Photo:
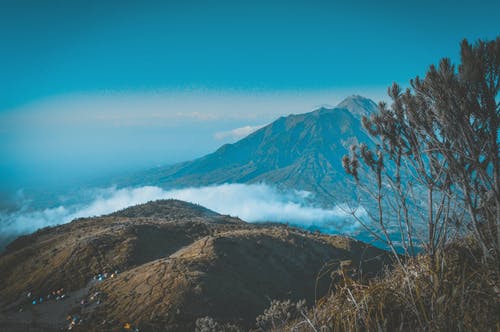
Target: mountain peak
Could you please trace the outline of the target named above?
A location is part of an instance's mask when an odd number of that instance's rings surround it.
[[[340,103],[335,107],[339,108],[343,108],[348,109],[350,113],[359,118],[362,116],[367,116],[377,111],[377,104],[372,100],[368,98],[358,95],[351,95],[346,98]]]

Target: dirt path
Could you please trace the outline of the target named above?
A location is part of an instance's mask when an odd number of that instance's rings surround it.
[[[15,332],[19,331],[28,332],[34,332],[57,331],[65,330],[68,325],[66,319],[69,312],[76,308],[80,307],[80,302],[82,298],[86,297],[91,287],[95,285],[95,281],[90,281],[87,286],[73,292],[67,293],[67,298],[59,301],[52,300],[34,305],[17,301],[16,303],[6,306],[1,306],[0,317],[0,332],[9,331]]]

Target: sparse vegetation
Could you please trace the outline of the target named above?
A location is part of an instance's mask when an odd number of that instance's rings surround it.
[[[364,126],[380,141],[376,151],[370,151],[366,145],[353,146],[351,155],[343,158],[344,168],[377,203],[378,214],[371,216],[373,223],[365,225],[375,237],[383,241],[391,248],[399,264],[382,278],[368,283],[361,283],[344,275],[343,282],[338,283],[331,295],[320,300],[308,314],[313,324],[305,325],[296,320],[281,330],[314,331],[500,331],[500,171],[498,141],[500,119],[498,98],[500,70],[500,38],[490,42],[462,43],[462,62],[457,71],[448,59],[443,59],[438,68],[431,66],[424,79],[417,78],[411,82],[411,88],[402,93],[398,85],[394,84],[388,91],[393,103],[389,109],[383,102],[379,106],[379,113],[363,119]],[[388,232],[395,222],[400,232],[399,242],[404,252],[402,256],[397,254],[397,245]],[[424,251],[417,255],[415,241],[423,224],[427,234],[420,238]],[[423,189],[428,197],[424,206],[416,201],[422,197],[417,192]],[[371,181],[365,181],[371,173]]]
[[[386,252],[361,242],[344,237],[315,234],[281,224],[248,224],[238,219],[215,214],[192,204],[171,200],[165,200],[132,207],[109,216],[82,219],[68,224],[46,229],[15,242],[0,258],[0,305],[13,303],[20,298],[23,310],[28,304],[27,292],[32,292],[35,297],[44,296],[43,304],[36,305],[36,310],[48,308],[53,304],[45,300],[45,295],[56,287],[68,290],[69,303],[75,303],[74,293],[81,293],[75,313],[83,321],[72,330],[85,331],[121,331],[125,325],[144,331],[239,331],[245,331],[255,327],[256,318],[269,304],[269,298],[288,298],[294,301],[304,298],[313,304],[315,295],[322,296],[328,289],[328,274],[318,279],[318,272],[325,263],[335,260],[351,262],[367,275],[375,274],[391,261]],[[0,310],[0,330],[4,312],[7,318],[20,314],[15,306],[6,312]],[[112,278],[95,279],[96,274],[114,271],[119,269],[119,274]],[[47,317],[41,317],[44,324],[61,324]],[[90,304],[86,300],[97,293],[99,298]],[[285,320],[296,318],[292,315]]]
[[[263,330],[277,329],[279,327],[283,326],[290,321],[298,318],[303,310],[305,310],[305,300],[300,300],[296,302],[289,300],[282,301],[276,300],[272,300],[269,308],[265,309],[263,314],[256,317],[257,327]]]
[[[500,328],[499,319],[500,306],[498,284],[493,284],[490,278],[491,270],[475,258],[479,251],[471,252],[466,246],[453,244],[448,246],[443,253],[439,253],[433,263],[428,255],[420,255],[389,271],[383,276],[369,283],[361,283],[347,277],[337,283],[331,295],[323,298],[307,314],[310,324],[304,324],[304,319],[299,319],[284,326],[276,331],[431,331],[496,331]]]
[[[237,326],[233,324],[228,323],[224,324],[220,324],[212,318],[207,316],[205,317],[197,319],[195,325],[195,332],[239,332],[244,331]]]

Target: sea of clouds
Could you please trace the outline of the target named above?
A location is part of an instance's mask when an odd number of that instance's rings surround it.
[[[92,190],[88,203],[63,206],[38,210],[30,210],[24,208],[14,212],[0,214],[0,235],[4,238],[30,233],[44,227],[67,223],[76,218],[98,216],[110,213],[130,206],[160,199],[167,199],[172,198],[199,204],[219,213],[238,217],[248,222],[273,222],[286,223],[308,229],[317,229],[327,233],[355,235],[360,226],[347,207],[343,205],[339,205],[331,209],[326,209],[309,205],[305,201],[311,194],[304,191],[294,191],[282,192],[271,186],[264,184],[221,184],[223,185],[167,190],[154,186],[146,186],[134,188],[119,188],[113,187],[96,189]],[[366,218],[366,211],[362,208],[358,208],[355,215],[360,218]]]

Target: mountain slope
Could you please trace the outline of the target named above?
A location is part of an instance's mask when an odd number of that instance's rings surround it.
[[[341,157],[347,153],[350,145],[354,143],[365,142],[370,144],[371,140],[362,127],[360,119],[362,115],[368,115],[376,110],[375,102],[360,96],[350,96],[333,109],[321,108],[309,113],[281,117],[277,120],[233,144],[226,144],[213,153],[198,159],[168,167],[155,168],[132,179],[128,184],[148,184],[173,187],[200,186],[225,183],[249,183],[266,182],[285,189],[307,190],[313,193],[320,202],[326,204],[333,203],[344,195],[349,195],[348,190],[341,191],[337,190],[345,186],[345,173],[341,165]]]
[[[90,317],[90,321],[100,321],[104,319],[130,323],[134,326],[140,326],[141,330],[162,331],[193,331],[196,319],[209,316],[220,322],[237,324],[246,330],[254,326],[256,316],[269,306],[269,299],[306,299],[307,303],[313,304],[315,295],[320,297],[325,294],[331,281],[328,272],[318,278],[318,273],[325,264],[331,264],[330,271],[339,266],[341,261],[362,269],[364,273],[377,272],[388,260],[383,252],[359,242],[347,238],[312,234],[281,226],[236,230],[207,236],[165,258],[142,265],[102,284],[97,290],[106,295],[106,303]]]
[[[23,292],[35,291],[40,294],[45,294],[54,289],[76,290],[84,286],[92,276],[105,271],[123,270],[172,253],[198,239],[211,233],[215,230],[226,230],[246,224],[238,219],[220,215],[214,212],[190,203],[174,200],[164,200],[140,205],[123,210],[107,216],[92,218],[78,219],[68,224],[55,227],[42,229],[32,234],[20,237],[6,247],[5,252],[0,255],[0,301],[11,300]]]
[[[14,241],[0,257],[0,331],[47,331],[59,330],[67,324],[67,315],[82,317],[83,324],[71,328],[80,331],[122,331],[124,324],[128,323],[142,331],[193,331],[195,320],[208,315],[224,323],[234,323],[246,328],[254,325],[256,316],[268,306],[270,299],[306,299],[310,305],[315,302],[315,297],[325,295],[332,281],[328,272],[318,283],[318,273],[328,264],[329,271],[337,269],[343,260],[364,276],[380,272],[390,261],[387,253],[364,243],[344,237],[315,234],[282,225],[260,224],[248,224],[236,218],[220,215],[197,205],[175,200],[163,200],[130,207],[107,216],[74,220],[68,224],[44,229]],[[62,289],[65,297],[61,299],[52,292]],[[104,276],[102,281],[96,275]]]

